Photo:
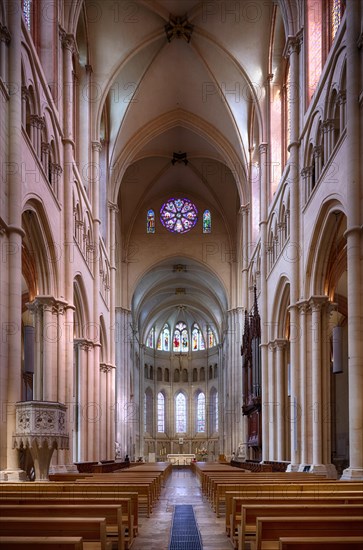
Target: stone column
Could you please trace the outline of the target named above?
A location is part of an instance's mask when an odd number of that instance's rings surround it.
[[[322,168],[322,146],[318,145],[314,147],[313,152],[313,160],[315,168],[315,186],[321,174]]]
[[[116,216],[118,212],[118,208],[116,204],[108,201],[109,215],[109,248],[110,270],[110,305],[109,303],[110,311],[110,336],[109,340],[110,352],[109,361],[111,364],[115,364],[115,339],[116,335],[115,318],[115,311],[116,279]]]
[[[107,382],[108,384],[107,375],[109,366],[105,363],[100,363],[99,367],[100,375],[99,385],[100,393],[100,404],[101,408],[100,429],[100,459],[107,459],[108,457],[107,447],[108,433],[107,415],[109,406],[108,401]]]
[[[242,215],[242,284],[241,282],[242,291],[241,302],[244,308],[248,308],[248,276],[249,254],[249,249],[250,245],[249,238],[249,215],[250,211],[249,204],[241,207],[240,211]]]
[[[268,361],[268,348],[267,313],[267,305],[268,301],[267,292],[267,275],[268,271],[267,258],[267,250],[268,246],[267,237],[267,222],[269,193],[268,176],[268,147],[267,143],[261,143],[259,147],[260,161],[260,224],[261,246],[261,286],[260,301],[261,329],[261,404],[262,408],[261,412],[262,418],[262,461],[269,460],[269,403],[270,399],[269,390]]]
[[[268,405],[269,413],[269,460],[276,460],[277,454],[277,432],[276,428],[277,424],[277,407],[278,405],[276,397],[276,346],[275,342],[269,342],[268,348],[270,352],[268,355],[269,364],[268,369],[269,397],[269,407]]]
[[[359,100],[361,92],[361,69],[360,60],[362,54],[357,45],[362,43],[361,25],[362,7],[355,2],[347,2],[346,11],[347,80],[347,103],[346,114],[347,118],[346,159],[347,229],[345,234],[347,241],[347,262],[348,314],[349,319],[348,336],[349,434],[349,449],[350,461],[349,468],[343,472],[343,479],[363,479],[363,326],[363,288],[362,279],[363,275],[362,256],[363,243],[362,220],[362,176],[361,172],[362,146],[362,112]]]
[[[308,430],[307,421],[308,423],[307,414],[307,378],[307,315],[309,307],[307,301],[301,301],[299,305],[300,333],[301,337],[300,344],[300,407],[299,414],[301,417],[301,470],[308,462]]]
[[[296,470],[300,461],[299,434],[298,402],[299,386],[299,340],[298,333],[299,322],[297,302],[299,298],[300,240],[299,168],[299,149],[300,145],[299,138],[300,133],[299,126],[301,91],[299,74],[300,68],[299,55],[302,38],[299,34],[295,36],[289,36],[285,48],[285,56],[289,57],[290,67],[290,84],[291,88],[289,109],[290,113],[290,136],[288,148],[290,153],[289,160],[290,171],[289,175],[290,197],[290,242],[289,257],[291,264],[290,295],[290,337],[291,400],[290,420],[291,428],[291,463],[289,469]]]
[[[312,312],[312,339],[311,343],[312,349],[312,401],[311,405],[312,409],[312,466],[309,472],[326,472],[323,463],[323,435],[322,424],[323,420],[322,416],[323,412],[322,407],[322,372],[323,368],[322,361],[322,308],[327,299],[325,296],[315,296],[310,299],[310,304]]]
[[[94,249],[93,264],[93,319],[94,323],[98,328],[94,336],[94,401],[101,410],[103,408],[99,401],[100,369],[99,371],[100,353],[99,334],[100,330],[99,321],[99,308],[100,284],[101,282],[99,269],[100,251],[100,229],[99,206],[99,185],[100,181],[99,172],[100,170],[99,155],[102,148],[100,141],[92,141],[91,179],[93,220],[93,245]],[[99,437],[100,421],[94,422],[94,446],[95,458],[99,458]]]
[[[347,91],[343,90],[339,92],[338,97],[339,111],[339,115],[340,131],[342,132],[346,125],[346,92]]]
[[[6,437],[6,469],[1,475],[1,479],[14,480],[25,479],[25,473],[18,468],[18,451],[13,449],[12,438],[15,428],[15,403],[21,399],[21,321],[22,299],[21,262],[22,241],[23,231],[21,226],[22,206],[22,192],[21,169],[20,164],[22,140],[21,107],[21,6],[20,0],[14,0],[8,10],[8,16],[9,30],[11,34],[11,46],[9,50],[9,79],[10,87],[9,91],[8,112],[9,130],[8,134],[7,161],[4,165],[5,184],[8,200],[8,221],[7,228],[8,240],[7,245],[8,249],[7,264],[3,264],[1,268],[7,270],[7,278],[8,314],[7,319],[3,319],[7,350],[8,363],[2,366],[2,370],[6,371],[2,376],[2,385],[7,388],[4,406],[6,425],[6,436],[2,428],[2,438]]]
[[[73,129],[73,68],[72,57],[76,47],[74,36],[60,30],[60,37],[63,50],[63,87],[62,92],[63,104],[61,108],[63,116],[63,217],[64,259],[63,263],[64,297],[67,304],[65,311],[64,325],[67,331],[64,356],[65,361],[63,375],[65,382],[65,388],[66,402],[71,402],[73,393],[73,330],[74,316],[73,297],[73,248],[74,244],[73,231],[73,156],[74,152]],[[73,462],[72,451],[66,459]],[[81,450],[84,454],[84,445]]]
[[[277,455],[276,457],[277,461],[282,461],[286,460],[285,451],[285,441],[286,437],[285,430],[286,396],[285,365],[285,351],[287,343],[285,339],[276,339],[275,343],[276,345],[276,401],[277,405],[276,410],[277,415],[276,424],[277,451]]]
[[[109,412],[108,419],[108,427],[107,431],[108,437],[108,455],[111,459],[115,457],[115,394],[115,378],[116,370],[113,364],[110,369],[108,376],[108,384],[107,388],[109,399],[108,404],[109,402],[108,411]]]
[[[6,26],[0,24],[0,76],[4,81],[8,81],[7,70],[7,55],[6,46],[10,44],[11,40],[11,35],[9,31]]]
[[[116,439],[120,444],[122,457],[128,452],[128,418],[129,396],[129,378],[131,355],[131,312],[123,308],[116,308],[116,340],[117,344],[116,353],[116,428]]]

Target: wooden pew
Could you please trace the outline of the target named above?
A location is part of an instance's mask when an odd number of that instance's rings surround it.
[[[237,527],[241,521],[241,511],[243,505],[282,505],[289,504],[293,505],[297,504],[301,505],[336,504],[358,504],[363,505],[363,494],[359,496],[355,495],[351,496],[348,492],[340,495],[321,494],[317,497],[314,493],[307,492],[296,495],[289,495],[288,497],[284,494],[276,494],[272,495],[265,493],[255,496],[246,497],[246,496],[241,497],[238,492],[226,492],[226,531],[227,535],[236,535]]]
[[[279,539],[279,550],[339,550],[353,549],[360,550],[363,548],[363,537],[348,537],[343,537],[283,537]]]
[[[8,537],[0,536],[0,549],[3,550],[83,550],[83,541],[82,537],[34,537],[10,536]]]
[[[4,518],[0,516],[0,536],[14,536],[15,533],[21,533],[22,536],[78,536],[83,538],[83,544],[84,550],[112,550],[112,543],[107,541],[106,526],[106,521],[104,517],[99,518],[69,517],[65,518],[33,517],[25,517],[14,516]]]
[[[57,498],[66,495],[71,500],[75,494],[82,498],[90,498],[105,497],[114,499],[114,503],[117,503],[117,499],[122,498],[124,493],[137,493],[139,497],[139,501],[145,508],[147,517],[151,515],[153,500],[150,485],[146,483],[136,483],[132,482],[128,483],[108,483],[104,484],[98,483],[89,484],[83,483],[68,483],[50,482],[44,483],[40,481],[35,484],[31,483],[7,483],[5,488],[1,486],[6,484],[0,484],[0,501],[12,494],[19,496],[21,498],[32,493],[40,498],[43,494],[48,496],[52,495]]]
[[[238,535],[235,539],[238,544],[238,550],[244,550],[248,535],[248,541],[254,540],[256,533],[256,523],[258,517],[287,517],[314,516],[324,518],[333,516],[348,517],[363,517],[363,504],[350,505],[342,504],[330,504],[320,503],[318,504],[288,504],[278,505],[274,504],[262,505],[243,505],[240,524],[238,528]]]
[[[14,505],[26,506],[33,505],[47,505],[52,506],[61,504],[66,506],[71,505],[78,505],[84,508],[94,505],[116,505],[122,508],[122,520],[125,544],[130,546],[134,538],[138,533],[138,493],[124,493],[125,498],[117,498],[116,500],[108,497],[104,498],[102,495],[89,495],[85,496],[74,493],[70,495],[65,494],[59,495],[55,498],[51,495],[43,494],[40,496],[36,494],[30,493],[20,498],[13,493],[5,499],[0,499],[0,506],[8,507]]]
[[[315,492],[316,496],[323,492],[332,494],[341,494],[348,491],[351,493],[362,494],[362,483],[337,481],[329,483],[325,482],[323,483],[310,481],[308,482],[294,482],[288,483],[285,481],[275,481],[274,483],[270,482],[241,484],[234,483],[228,484],[221,483],[216,486],[216,490],[213,497],[212,505],[218,517],[220,517],[220,505],[225,502],[225,493],[231,491],[240,491],[241,495],[247,498],[249,494],[257,494],[268,491],[273,495],[276,493],[284,493],[287,499],[290,494],[296,494],[308,492]]]
[[[125,532],[122,523],[122,507],[119,505],[106,505],[102,504],[86,505],[48,504],[39,504],[31,505],[27,504],[11,505],[0,505],[0,517],[10,517],[14,516],[43,518],[44,517],[61,517],[65,518],[72,517],[85,517],[89,518],[96,517],[104,517],[106,521],[106,530],[108,537],[116,538],[118,550],[125,550]]]
[[[313,517],[301,517],[259,517],[256,521],[256,540],[255,545],[250,545],[256,550],[278,550],[279,546],[279,539],[283,537],[320,536],[342,537],[355,536],[363,536],[363,516],[351,517],[330,516],[329,518]]]

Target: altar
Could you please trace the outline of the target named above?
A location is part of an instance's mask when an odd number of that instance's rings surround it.
[[[171,463],[172,465],[181,466],[190,465],[191,463],[195,458],[195,454],[187,454],[178,453],[174,454],[168,454],[167,457],[167,461]]]

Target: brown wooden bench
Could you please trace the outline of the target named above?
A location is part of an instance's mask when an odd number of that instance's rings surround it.
[[[108,497],[105,498],[101,495],[96,495],[92,498],[91,494],[86,496],[75,493],[71,495],[63,494],[56,497],[44,493],[40,496],[36,494],[30,493],[20,498],[13,493],[5,499],[0,499],[0,507],[7,507],[17,505],[24,506],[37,505],[56,506],[61,504],[65,506],[74,505],[80,506],[84,509],[89,506],[98,505],[115,505],[121,507],[122,513],[122,521],[125,544],[130,547],[134,537],[138,534],[138,493],[124,493],[125,498],[117,498],[116,500]]]
[[[348,517],[363,517],[363,506],[360,504],[356,505],[334,504],[314,504],[316,505],[302,504],[288,504],[278,505],[274,504],[264,505],[242,505],[241,520],[238,529],[238,535],[232,539],[238,544],[238,550],[243,550],[248,536],[248,541],[254,540],[256,536],[256,525],[258,517],[298,517],[303,516],[324,518],[333,516]]]
[[[249,495],[257,495],[263,492],[269,491],[273,496],[276,492],[285,494],[287,499],[290,495],[297,494],[302,494],[308,492],[314,492],[317,496],[322,492],[332,494],[341,494],[348,491],[351,493],[356,492],[357,496],[362,493],[362,484],[353,482],[343,482],[339,481],[334,483],[323,483],[310,481],[308,482],[294,482],[288,483],[285,481],[271,483],[265,482],[264,483],[226,484],[222,483],[217,485],[212,504],[217,516],[220,517],[220,505],[225,502],[225,493],[231,491],[240,491],[241,496],[243,496],[247,499]]]
[[[328,550],[363,549],[363,537],[347,536],[342,537],[283,537],[279,539],[279,550]]]
[[[319,536],[343,537],[354,536],[363,536],[363,516],[351,517],[330,516],[329,518],[313,517],[301,517],[259,517],[256,521],[256,541],[254,545],[251,544],[251,548],[254,547],[254,550],[278,550],[279,546],[279,539],[283,537]]]
[[[5,550],[79,550],[83,550],[83,541],[82,537],[40,537],[8,536],[9,537],[0,536],[0,549]]]
[[[107,541],[106,524],[105,517],[97,518],[72,517],[62,518],[57,517],[53,518],[45,517],[41,518],[37,517],[24,517],[15,516],[4,518],[0,516],[0,536],[13,536],[20,533],[24,536],[78,536],[83,538],[83,546],[85,550],[112,550],[112,543]]]
[[[270,505],[274,504],[278,505],[291,504],[309,504],[313,505],[322,504],[359,504],[363,505],[363,494],[359,496],[355,495],[351,496],[348,492],[340,495],[335,495],[321,494],[317,497],[314,493],[307,493],[300,494],[295,497],[291,495],[286,499],[286,495],[278,494],[272,495],[266,494],[262,494],[254,498],[241,497],[238,492],[226,492],[226,531],[227,535],[235,533],[241,520],[241,510],[243,505]]]
[[[1,486],[6,484],[0,484],[0,501],[12,494],[21,498],[32,493],[36,497],[41,498],[43,494],[48,496],[52,495],[57,498],[66,495],[69,499],[71,504],[72,497],[77,494],[81,498],[93,498],[102,497],[113,498],[115,503],[117,503],[117,499],[122,498],[124,493],[137,493],[139,497],[138,503],[144,506],[147,517],[151,515],[153,500],[149,484],[143,483],[108,483],[104,484],[96,483],[91,484],[81,483],[72,483],[50,482],[45,483],[37,482],[36,484],[32,483],[7,483],[5,488]]]
[[[52,504],[36,504],[0,505],[0,517],[10,517],[14,516],[43,518],[44,517],[61,517],[65,518],[72,517],[84,517],[88,518],[97,517],[104,517],[106,521],[106,530],[108,537],[117,540],[117,550],[125,550],[125,528],[122,524],[122,507],[116,504],[108,505],[101,504],[85,505]]]

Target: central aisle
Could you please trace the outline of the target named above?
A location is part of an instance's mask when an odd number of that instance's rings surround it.
[[[232,546],[225,533],[225,517],[217,519],[208,501],[202,498],[199,481],[197,477],[188,468],[178,469],[173,467],[173,472],[169,477],[150,518],[140,517],[139,535],[134,540],[131,550],[167,550],[168,548],[173,508],[175,504],[189,504],[193,505],[197,523],[202,537],[203,550],[231,550]]]

